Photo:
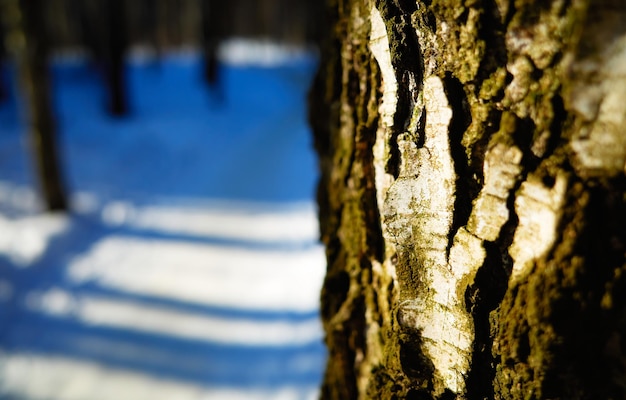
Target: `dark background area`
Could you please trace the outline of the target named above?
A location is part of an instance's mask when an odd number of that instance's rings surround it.
[[[47,23],[48,39],[53,48],[76,48],[87,44],[93,34],[106,30],[107,18],[104,19],[106,6],[116,2],[120,2],[130,45],[144,45],[163,50],[185,46],[200,46],[203,41],[203,18],[207,18],[211,31],[221,38],[237,36],[267,38],[276,41],[298,44],[316,43],[321,27],[321,7],[323,2],[316,0],[136,0],[129,1],[108,0],[46,0],[42,4]]]

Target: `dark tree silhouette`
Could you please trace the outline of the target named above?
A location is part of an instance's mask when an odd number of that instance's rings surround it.
[[[37,170],[42,187],[46,205],[49,210],[66,210],[67,204],[57,155],[56,136],[56,129],[50,95],[50,85],[47,67],[48,49],[46,26],[44,16],[45,0],[15,0],[6,7],[12,7],[15,13],[14,30],[23,36],[24,40],[22,46],[17,49],[20,66],[21,77],[24,85],[29,108],[31,137],[37,164]]]
[[[219,43],[219,23],[216,17],[220,11],[219,8],[223,8],[222,2],[211,0],[202,0],[202,30],[203,36],[202,38],[204,62],[204,78],[209,85],[213,86],[217,83],[218,77],[218,69],[217,50]]]
[[[106,78],[109,94],[109,109],[112,115],[117,116],[127,115],[128,109],[126,90],[126,80],[124,62],[125,51],[128,46],[128,41],[126,28],[124,0],[106,0],[105,5],[108,19],[106,51],[106,58],[104,61]]]
[[[74,3],[78,10],[80,32],[83,45],[88,49],[97,67],[101,70],[107,93],[107,111],[114,116],[122,116],[128,113],[128,99],[126,87],[126,79],[124,63],[125,53],[129,44],[126,20],[126,9],[124,0],[84,0]]]
[[[6,54],[6,50],[4,41],[5,35],[5,30],[0,20],[0,103],[8,99],[8,89],[6,85],[5,78],[3,73],[5,60],[7,55]]]

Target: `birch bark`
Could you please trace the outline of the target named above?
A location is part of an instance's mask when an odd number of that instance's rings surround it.
[[[327,13],[332,23],[311,99],[311,116],[322,173],[319,192],[322,239],[327,248],[328,270],[322,297],[322,311],[330,354],[322,394],[324,399],[576,399],[625,398],[626,376],[623,338],[626,326],[626,134],[626,43],[626,3],[619,0],[487,1],[327,0]]]

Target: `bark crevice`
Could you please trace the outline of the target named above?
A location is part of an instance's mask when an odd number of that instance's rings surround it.
[[[323,237],[328,246],[329,272],[324,295],[332,298],[324,312],[330,352],[326,382],[325,398],[453,399],[566,399],[624,398],[626,362],[626,195],[624,136],[615,134],[623,124],[625,39],[617,20],[626,13],[615,0],[605,0],[590,8],[590,0],[542,2],[538,0],[424,1],[418,4],[407,0],[329,0],[336,13],[334,68],[327,72],[328,125],[316,130],[332,137],[321,149],[323,198],[321,208]],[[582,377],[585,366],[593,366],[593,373]],[[340,82],[332,81],[341,69]]]
[[[449,105],[452,110],[452,117],[448,129],[448,134],[450,142],[450,150],[456,175],[454,209],[451,228],[448,234],[448,242],[446,252],[446,258],[448,258],[456,234],[459,228],[466,226],[471,212],[473,199],[477,196],[478,192],[477,187],[473,184],[473,180],[467,160],[465,147],[462,144],[462,139],[472,121],[468,101],[462,83],[450,74],[447,74],[442,81]]]
[[[393,125],[388,139],[389,157],[384,170],[397,179],[400,172],[400,151],[398,147],[398,136],[406,131],[410,124],[413,114],[413,110],[417,101],[417,95],[421,89],[421,84],[423,76],[423,59],[417,35],[410,21],[411,11],[416,9],[416,3],[409,1],[400,1],[400,2],[376,0],[375,5],[384,20],[390,45],[391,61],[398,84],[396,97],[397,101],[393,118]]]

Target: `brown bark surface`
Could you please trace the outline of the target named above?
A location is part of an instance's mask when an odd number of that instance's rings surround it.
[[[621,399],[626,397],[625,345],[626,311],[626,134],[626,4],[622,1],[437,1],[327,0],[327,12],[331,25],[317,81],[311,96],[311,116],[322,172],[319,193],[322,239],[327,248],[328,270],[322,296],[322,312],[330,354],[322,394],[324,399]]]

